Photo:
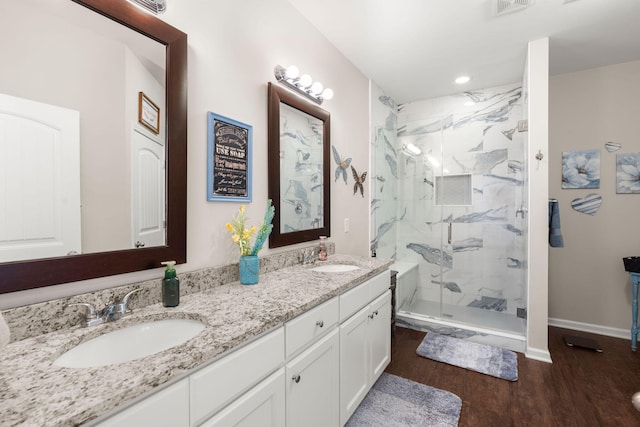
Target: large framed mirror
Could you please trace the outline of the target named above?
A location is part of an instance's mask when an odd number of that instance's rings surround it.
[[[269,247],[277,247],[315,240],[322,236],[330,236],[330,183],[329,179],[330,145],[330,113],[285,89],[268,83],[268,191],[275,207],[272,232],[269,239]]]
[[[160,261],[186,262],[187,35],[124,0],[25,0],[13,3],[0,19],[0,32],[7,41],[0,49],[3,58],[10,58],[0,72],[0,81],[12,83],[0,87],[0,96],[26,106],[27,113],[40,114],[40,105],[70,113],[72,134],[78,136],[77,151],[45,168],[56,181],[61,174],[77,170],[76,179],[60,179],[60,187],[51,187],[46,174],[28,173],[21,167],[23,177],[2,175],[4,196],[0,212],[3,222],[11,214],[21,226],[8,230],[0,225],[0,293],[4,293],[160,267]],[[57,237],[51,247],[76,237],[77,244],[57,253],[30,251],[11,256],[1,246],[24,246],[35,233]],[[28,165],[31,158],[69,146],[63,136],[51,135],[50,151],[32,149],[22,156]],[[41,184],[41,191],[28,193],[30,197],[15,198],[22,190],[15,184],[30,179]],[[61,205],[67,201],[66,193],[80,198],[71,204],[77,212],[72,215],[59,214]],[[3,150],[16,151],[16,140],[5,136]],[[51,200],[50,193],[66,192],[59,202]],[[57,240],[59,229],[76,229]],[[20,205],[26,205],[20,216],[14,213]],[[0,122],[8,115],[4,109],[0,113]],[[60,225],[68,217],[75,219]],[[18,234],[16,228],[27,231]],[[84,35],[91,30],[95,35]]]

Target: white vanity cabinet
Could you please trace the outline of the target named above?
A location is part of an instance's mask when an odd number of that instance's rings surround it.
[[[344,425],[362,401],[372,386],[382,373],[390,361],[391,343],[390,330],[391,306],[391,295],[389,289],[389,272],[375,277],[344,294],[340,297],[341,309],[340,340],[340,425]]]
[[[296,427],[327,427],[344,425],[390,361],[390,308],[389,272],[385,271],[339,296],[334,297],[290,320],[282,326],[212,362],[197,369],[187,377],[128,407],[99,423],[99,427],[160,425],[175,427],[189,426]]]
[[[161,426],[184,427],[189,426],[189,380],[186,378],[174,384],[121,411],[96,425],[100,427]]]

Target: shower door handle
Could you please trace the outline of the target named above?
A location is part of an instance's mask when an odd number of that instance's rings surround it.
[[[448,225],[448,244],[451,244],[452,242],[452,222],[449,222]]]

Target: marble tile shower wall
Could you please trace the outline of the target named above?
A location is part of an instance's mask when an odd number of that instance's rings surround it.
[[[397,192],[397,110],[398,106],[394,100],[385,94],[379,86],[372,82],[371,89],[371,102],[372,144],[371,151],[373,155],[371,179],[371,237],[370,248],[377,256],[395,259],[397,251],[397,229],[396,225],[398,221],[396,196]]]
[[[522,134],[517,132],[517,125],[522,116],[521,84],[514,84],[400,105],[397,111],[397,137],[394,145],[386,149],[385,156],[389,171],[397,177],[397,210],[394,216],[385,218],[374,237],[379,247],[386,246],[385,228],[394,228],[397,236],[394,257],[399,260],[415,262],[420,266],[420,280],[417,297],[425,300],[440,301],[441,289],[443,303],[468,306],[516,314],[517,307],[523,305],[523,271],[526,267],[526,219],[515,214],[521,204],[525,193],[524,147]],[[450,205],[436,204],[437,178],[441,175],[468,175],[471,180],[471,204],[454,202]],[[422,150],[421,156],[411,156],[404,153],[401,147],[411,143]],[[448,226],[451,222],[452,238],[448,244]]]
[[[128,292],[138,288],[142,289],[131,297],[131,309],[136,309],[161,302],[161,276],[157,279],[108,289],[11,309],[1,312],[11,331],[11,342],[18,341],[62,329],[76,326],[80,324],[80,310],[76,307],[68,307],[73,303],[90,303],[99,309],[115,301]],[[180,273],[178,265],[178,275],[180,279],[180,289],[181,295],[199,292],[239,280],[239,268],[237,263],[190,272]],[[315,243],[313,245],[261,257],[260,261],[260,272],[265,273],[300,264],[304,256],[317,247]],[[330,242],[327,249],[330,255],[335,253],[335,244]]]

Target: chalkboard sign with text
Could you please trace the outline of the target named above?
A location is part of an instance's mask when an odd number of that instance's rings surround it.
[[[216,200],[251,202],[251,182],[252,126],[213,113],[208,111],[207,197],[208,201],[218,201]]]

